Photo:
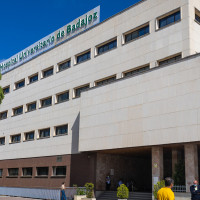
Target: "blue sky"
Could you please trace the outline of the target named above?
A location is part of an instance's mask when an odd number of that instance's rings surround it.
[[[10,57],[51,33],[65,25],[90,10],[99,5],[101,6],[101,21],[102,21],[126,8],[138,2],[140,0],[2,0],[0,3],[1,10],[0,25],[0,62]]]

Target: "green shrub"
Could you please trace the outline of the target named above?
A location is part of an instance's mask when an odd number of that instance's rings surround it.
[[[86,195],[86,192],[85,188],[77,188],[77,195]]]
[[[125,184],[121,184],[120,187],[117,188],[117,197],[120,199],[128,199],[129,195],[129,191]]]
[[[174,184],[177,185],[185,185],[185,164],[183,160],[179,160],[175,166],[175,173],[173,179],[174,177]]]
[[[87,198],[93,198],[94,196],[94,190],[93,192],[94,188],[94,184],[92,183],[86,183],[85,186],[86,190],[86,194]]]
[[[156,183],[158,184],[154,184],[154,189],[153,193],[154,195],[154,199],[157,199],[157,194],[160,189],[164,187],[165,187],[165,181],[163,180],[159,182]]]

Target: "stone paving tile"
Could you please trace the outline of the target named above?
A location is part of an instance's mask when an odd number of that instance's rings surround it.
[[[0,196],[0,200],[36,200],[36,199],[31,199],[31,198],[22,198],[22,197],[8,197],[8,196]],[[37,200],[39,200],[37,199]]]

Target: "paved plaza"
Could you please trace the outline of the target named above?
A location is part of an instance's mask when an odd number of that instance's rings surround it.
[[[0,196],[0,199],[3,200],[35,200],[30,198],[14,197],[4,196]]]

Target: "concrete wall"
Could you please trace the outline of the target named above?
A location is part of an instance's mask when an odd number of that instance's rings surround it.
[[[155,70],[145,74],[129,78],[107,86],[84,92],[81,99],[79,149],[81,151],[86,151],[121,148],[178,143],[199,141],[200,137],[198,133],[200,123],[199,119],[200,107],[200,86],[200,70],[199,65],[200,57],[199,56],[170,65],[166,67]]]

